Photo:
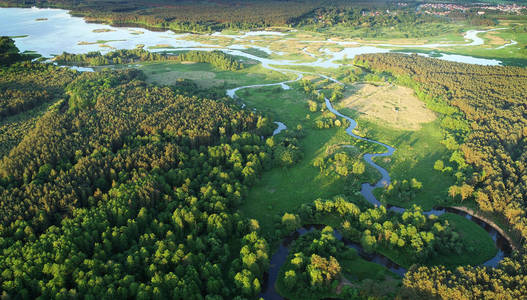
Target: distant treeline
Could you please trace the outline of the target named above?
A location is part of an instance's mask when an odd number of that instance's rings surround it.
[[[183,62],[187,61],[194,62],[209,63],[219,69],[234,71],[244,68],[243,64],[239,62],[233,57],[220,51],[214,51],[210,52],[204,51],[194,51],[184,52],[173,55],[162,53],[154,53],[141,49],[133,50],[119,50],[107,53],[103,55],[99,52],[90,52],[86,54],[76,54],[64,53],[54,58],[56,63],[68,65],[91,66],[97,66],[121,64],[128,64],[146,61],[166,61]]]
[[[405,7],[383,0],[367,1],[329,0],[306,0],[302,1],[274,0],[269,1],[257,0],[244,1],[240,0],[192,1],[180,1],[158,0],[151,1],[137,0],[115,2],[111,1],[89,0],[84,1],[64,0],[0,0],[0,6],[45,7],[53,7],[73,10],[72,14],[85,17],[88,21],[102,22],[114,25],[133,25],[178,31],[191,32],[213,32],[227,29],[242,30],[247,30],[272,26],[296,26],[315,25],[305,29],[317,30],[322,27],[338,24],[349,27],[357,27],[373,32],[384,25],[388,28],[393,26],[397,29],[411,31],[413,36],[434,34],[437,30],[433,26],[427,31],[425,26],[416,31],[415,25],[433,22],[445,22],[439,18],[422,13],[416,12],[417,3],[411,3]],[[470,19],[470,23],[477,23],[479,19],[487,18],[473,13],[463,18]]]
[[[293,1],[279,1],[275,0],[267,1],[254,0],[246,1],[241,0],[195,1],[177,1],[161,0],[147,1],[137,0],[120,2],[91,0],[83,1],[61,0],[49,0],[45,1],[37,0],[22,1],[14,0],[1,0],[0,4],[29,7],[33,6],[52,7],[71,9],[74,14],[84,16],[89,20],[103,22],[116,25],[123,24],[130,24],[189,32],[211,32],[226,29],[247,29],[258,28],[276,25],[281,26],[286,26],[292,17],[297,17],[306,13],[318,6],[323,1],[319,0]]]

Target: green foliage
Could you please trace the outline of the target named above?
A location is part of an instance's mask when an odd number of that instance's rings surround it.
[[[49,64],[38,64],[27,62],[21,62],[5,68],[0,68],[0,99],[0,121],[4,118],[16,115],[30,110],[37,106],[55,101],[64,96],[64,87],[74,79],[78,73],[64,68],[60,68]]]
[[[12,39],[6,36],[0,36],[0,67],[3,66],[8,66],[18,61],[24,60],[23,56],[19,54],[19,51],[14,42]]]
[[[350,148],[341,148],[333,153],[324,157],[319,157],[313,161],[313,166],[320,169],[320,173],[326,176],[332,175],[339,177],[347,177],[360,178],[359,181],[369,181],[371,174],[365,174],[366,170],[366,166],[362,160],[362,156],[358,155]]]
[[[325,31],[336,27],[341,30],[353,31],[355,35],[365,38],[376,38],[388,35],[401,38],[434,36],[449,29],[445,19],[437,16],[426,14],[420,11],[416,11],[415,6],[402,7],[388,6],[383,9],[383,3],[376,3],[372,5],[363,5],[342,1],[336,1],[329,4],[322,5],[300,18],[293,19],[293,24],[306,30]]]
[[[251,112],[239,110],[238,106],[224,99],[214,100],[176,94],[172,88],[149,85],[143,81],[141,72],[133,70],[78,74],[74,71],[47,65],[23,63],[2,70],[2,79],[25,83],[49,70],[47,87],[53,95],[69,95],[70,102],[59,102],[44,114],[22,140],[0,161],[0,270],[0,285],[4,297],[49,298],[87,297],[148,298],[234,298],[240,295],[251,298],[259,293],[269,261],[269,251],[266,241],[259,235],[257,226],[237,213],[237,208],[249,185],[268,162],[272,150],[256,133],[258,120],[263,118]]]
[[[235,71],[244,68],[243,64],[239,63],[234,57],[217,50],[209,52],[205,51],[193,51],[183,52],[173,55],[151,52],[141,49],[135,49],[133,50],[118,50],[104,54],[104,55],[99,52],[90,52],[86,54],[74,54],[64,53],[54,58],[56,62],[62,64],[86,66],[99,66],[121,64],[131,64],[139,62],[152,61],[192,62],[209,63],[220,70],[224,70]]]
[[[299,216],[293,214],[287,213],[285,213],[282,217],[281,221],[283,226],[286,231],[286,232],[290,232],[300,227],[300,225],[301,225]]]
[[[290,251],[286,262],[280,270],[277,282],[277,286],[281,293],[290,297],[298,298],[315,299],[334,293],[336,284],[340,278],[342,268],[338,260],[355,258],[357,255],[352,251],[347,249],[345,245],[333,236],[333,228],[327,227],[320,231],[315,231],[307,234],[295,240],[290,247]]]
[[[304,223],[315,223],[322,219],[327,218],[335,219],[343,236],[349,239],[361,243],[366,252],[379,252],[388,254],[391,259],[405,266],[415,263],[423,263],[430,259],[438,256],[457,254],[466,250],[465,246],[459,236],[448,223],[434,218],[429,218],[424,215],[420,207],[415,206],[401,214],[389,213],[384,206],[373,208],[362,208],[353,203],[347,201],[342,197],[337,197],[333,200],[323,200],[317,199],[311,206],[305,205],[300,211],[300,216]]]
[[[418,179],[413,178],[409,181],[405,179],[400,181],[399,180],[395,180],[384,190],[384,194],[382,196],[382,200],[389,202],[389,199],[395,198],[401,201],[410,201],[414,199],[416,195],[422,188],[422,183],[417,180]]]
[[[367,61],[373,70],[391,72],[395,75],[411,77],[425,93],[456,108],[461,112],[444,117],[441,124],[448,132],[443,143],[452,151],[450,160],[456,168],[455,173],[459,183],[471,185],[476,192],[485,193],[486,197],[478,197],[478,205],[483,211],[496,212],[506,218],[512,227],[521,235],[527,235],[527,222],[518,216],[525,214],[523,195],[527,188],[520,178],[524,177],[527,169],[523,167],[527,158],[523,153],[527,152],[525,125],[527,120],[522,113],[527,93],[527,73],[525,69],[514,67],[500,67],[469,65],[435,60],[415,55],[386,54],[382,55],[363,55],[357,58],[358,61]],[[459,194],[453,189],[451,194]],[[463,193],[467,198],[471,193]],[[511,191],[507,186],[514,187]],[[432,77],[427,74],[437,74]],[[511,205],[504,203],[516,203]]]
[[[289,135],[277,137],[272,137],[267,140],[268,145],[274,145],[273,150],[273,157],[276,165],[282,167],[290,167],[294,165],[303,158],[303,152],[298,139]]]
[[[365,55],[358,57],[358,61],[365,61],[373,70],[390,72],[395,75],[407,76],[417,83],[423,92],[458,109],[460,113],[454,113],[444,119],[442,123],[449,132],[443,142],[452,152],[450,159],[459,170],[455,173],[459,183],[450,187],[449,193],[452,198],[462,200],[469,199],[476,195],[475,199],[482,210],[495,213],[502,216],[520,236],[527,236],[525,218],[519,217],[525,215],[524,194],[527,189],[523,181],[518,179],[525,177],[526,146],[524,126],[527,122],[523,114],[527,92],[527,74],[525,69],[513,67],[495,67],[461,64],[435,60],[414,55],[384,54],[382,55]],[[468,293],[467,297],[477,297],[483,293],[489,297],[517,298],[526,293],[523,287],[517,280],[523,280],[527,272],[520,267],[526,257],[523,252],[494,269],[475,267],[463,268],[452,271],[441,268],[417,268],[408,274],[404,283],[410,298],[433,294],[439,297],[448,297],[456,293]],[[495,290],[487,287],[492,286],[516,286],[508,290]],[[448,282],[449,288],[440,291],[434,287],[439,286]],[[479,282],[473,278],[485,278]]]

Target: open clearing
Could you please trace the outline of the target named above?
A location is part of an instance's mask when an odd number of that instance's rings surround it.
[[[253,84],[278,82],[294,78],[291,76],[286,76],[278,72],[267,70],[259,65],[251,65],[244,69],[235,72],[219,70],[209,64],[185,62],[181,63],[173,62],[162,62],[160,63],[143,63],[141,68],[147,77],[147,82],[165,85],[176,85],[179,79],[188,79],[193,81],[201,88],[223,87],[228,88]]]
[[[355,84],[348,95],[340,102],[340,107],[350,108],[364,114],[364,117],[373,121],[380,121],[389,125],[394,128],[409,130],[420,130],[421,124],[430,122],[436,119],[435,114],[426,108],[424,103],[415,96],[413,90],[409,88],[393,85],[385,85],[377,86],[370,84]]]
[[[212,72],[202,71],[188,71],[184,72],[178,71],[167,71],[169,72],[154,74],[150,74],[148,77],[148,81],[151,82],[164,85],[173,85],[177,83],[178,79],[186,79],[193,80],[196,84],[202,88],[209,88],[213,87],[222,86],[225,81],[221,80],[215,79],[216,75]]]

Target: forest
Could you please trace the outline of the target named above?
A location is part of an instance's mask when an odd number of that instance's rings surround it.
[[[48,64],[20,62],[1,67],[2,93],[28,96],[12,97],[13,108],[2,110],[5,115],[19,114],[39,103],[48,101],[52,104],[23,138],[0,161],[0,249],[0,282],[2,297],[45,298],[128,298],[148,299],[155,298],[208,299],[253,297],[260,292],[269,257],[267,242],[260,236],[258,222],[240,217],[237,207],[257,174],[272,165],[273,148],[260,138],[272,125],[265,117],[243,110],[226,98],[210,99],[184,95],[175,88],[150,85],[143,81],[145,75],[136,70],[82,73]],[[50,79],[35,83],[44,71]]]
[[[456,63],[427,58],[417,55],[391,54],[368,54],[356,57],[356,64],[379,73],[388,73],[396,77],[397,82],[413,87],[429,108],[444,115],[441,124],[445,132],[444,144],[453,153],[448,163],[455,171],[458,183],[449,189],[450,196],[462,203],[476,203],[481,211],[506,223],[505,228],[509,228],[521,245],[527,236],[527,230],[525,218],[527,211],[526,197],[527,123],[525,112],[527,108],[527,70],[519,67],[494,67]],[[466,295],[470,298],[516,299],[526,295],[525,285],[520,284],[527,278],[525,270],[521,266],[526,258],[524,248],[519,253],[494,269],[479,267],[459,268],[453,271],[440,267],[421,267],[410,270],[404,282],[407,291],[414,297],[454,298],[458,295]],[[436,162],[436,168],[443,169],[445,162]]]

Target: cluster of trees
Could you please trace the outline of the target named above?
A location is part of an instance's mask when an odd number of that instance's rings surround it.
[[[47,64],[32,64],[28,62],[21,62],[8,67],[0,68],[0,99],[0,120],[6,117],[13,116],[28,111],[34,107],[50,101],[59,99],[64,96],[64,87],[77,76],[76,72],[66,69]]]
[[[294,165],[302,159],[304,154],[303,148],[298,139],[298,138],[302,137],[290,132],[285,132],[287,133],[278,137],[274,136],[267,139],[265,143],[273,149],[273,159],[276,166],[285,167],[289,167]]]
[[[403,281],[403,288],[400,294],[402,298],[407,299],[519,299],[524,299],[527,294],[527,285],[525,284],[527,271],[526,267],[527,257],[524,250],[504,259],[497,268],[492,268],[467,266],[459,267],[453,270],[441,266],[433,267],[428,267],[416,266],[410,269]]]
[[[380,9],[360,7],[350,5],[349,7],[327,6],[317,8],[297,20],[297,25],[314,25],[318,27],[329,27],[337,25],[342,25],[352,27],[393,27],[399,29],[405,29],[410,26],[414,26],[425,23],[441,22],[445,21],[435,16],[422,13],[415,13],[414,8],[404,9],[397,9],[388,11]]]
[[[25,57],[19,53],[19,51],[14,42],[12,39],[6,36],[0,36],[0,67],[3,66],[7,66],[18,61],[25,59]]]
[[[209,52],[205,51],[196,51],[182,52],[175,55],[171,55],[164,53],[154,53],[141,49],[136,49],[132,50],[118,50],[104,54],[104,55],[97,51],[84,54],[76,54],[64,53],[54,58],[57,63],[61,64],[85,66],[97,66],[117,64],[128,64],[146,61],[156,61],[193,62],[208,63],[221,70],[226,70],[235,71],[244,68],[243,64],[239,62],[232,56],[217,50]]]
[[[314,124],[315,128],[320,129],[326,129],[336,127],[341,127],[342,125],[347,123],[337,119],[336,120],[336,116],[333,115],[332,117],[323,117],[319,119],[315,120]]]
[[[328,98],[331,102],[335,102],[339,100],[343,97],[344,86],[336,84],[330,85],[329,78],[316,83],[306,79],[303,79],[300,83],[305,93],[313,100],[308,101],[310,111],[314,112],[318,107],[312,103],[316,101],[324,104],[325,98]]]
[[[0,40],[0,143],[0,157],[2,157],[21,141],[23,137],[35,124],[35,117],[48,106],[64,97],[64,88],[79,74],[73,71],[51,65],[28,63],[26,55],[20,55],[12,40],[3,36]]]
[[[242,218],[237,211],[249,186],[263,169],[272,167],[274,151],[280,144],[287,148],[286,141],[271,145],[260,137],[273,124],[252,112],[241,110],[232,100],[225,98],[215,100],[180,94],[173,88],[150,85],[143,81],[143,74],[138,70],[108,71],[82,74],[63,68],[37,63],[21,63],[1,70],[3,80],[37,85],[46,83],[44,91],[63,99],[51,107],[25,136],[0,162],[0,288],[3,297],[44,298],[73,298],[81,295],[88,298],[171,298],[178,299],[253,298],[260,292],[269,260],[269,249],[256,221]]]
[[[426,58],[415,55],[384,54],[382,55],[363,55],[357,58],[361,64],[379,72],[390,72],[414,87],[430,108],[457,122],[447,122],[448,126],[443,126],[447,132],[444,143],[452,153],[451,161],[462,176],[457,176],[458,184],[450,188],[449,194],[460,199],[474,199],[483,211],[504,217],[510,227],[518,233],[518,240],[523,241],[527,236],[527,205],[525,201],[527,192],[526,178],[527,174],[527,119],[525,113],[527,109],[527,69],[512,67],[470,65]],[[405,281],[406,286],[415,293],[429,294],[447,298],[455,294],[472,295],[474,299],[484,295],[490,298],[516,298],[520,295],[525,295],[525,282],[527,272],[519,266],[525,259],[524,251],[516,256],[506,260],[497,269],[491,270],[481,267],[452,272],[439,268],[421,268],[413,270]],[[448,281],[448,288],[440,289],[435,287],[444,286]],[[445,168],[439,162],[437,168]]]
[[[381,196],[385,199],[396,199],[405,201],[409,201],[413,200],[417,192],[419,192],[422,188],[422,183],[417,180],[417,179],[413,178],[409,181],[405,179],[401,180],[395,180],[388,185],[384,192]]]
[[[340,224],[338,228],[344,236],[352,240],[360,242],[367,252],[391,250],[399,258],[404,258],[405,262],[414,263],[424,262],[428,258],[441,254],[460,254],[464,249],[464,244],[459,236],[446,221],[439,220],[435,217],[428,217],[423,214],[420,207],[415,206],[401,214],[390,212],[383,206],[372,208],[362,208],[338,195],[334,200],[326,200],[316,199],[312,205],[302,205],[299,211],[299,215],[303,223],[315,222],[328,217],[338,218]]]
[[[334,231],[331,227],[327,226],[320,231],[315,230],[304,235],[294,241],[290,247],[290,251],[285,263],[280,270],[276,285],[280,292],[289,298],[318,299],[323,298],[336,293],[336,288],[342,275],[342,268],[339,261],[353,259],[357,257],[357,253],[347,248],[342,241],[336,239],[333,233]],[[348,293],[352,294],[354,291],[342,291],[341,296]],[[350,286],[345,289],[352,289]]]
[[[314,121],[314,128],[321,129],[326,129],[335,127],[348,126],[349,122],[344,119],[338,119],[337,116],[326,109],[325,102],[326,96],[332,102],[340,100],[343,96],[343,92],[344,88],[340,85],[335,85],[328,87],[329,80],[324,80],[315,84],[309,80],[304,79],[300,83],[307,96],[312,99],[307,101],[308,108],[310,112],[315,113],[319,111],[322,112],[322,116],[315,120]],[[326,89],[321,92],[320,88]],[[324,94],[329,94],[332,96],[327,96]],[[305,116],[310,119],[310,115]]]
[[[349,152],[350,151],[341,150],[325,157],[318,157],[314,160],[313,165],[321,170],[319,171],[326,176],[331,174],[345,177],[351,175],[359,176],[365,173],[366,167],[361,158],[356,156],[352,157]]]

